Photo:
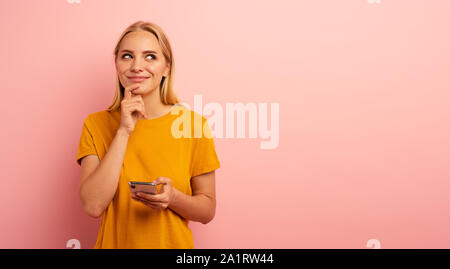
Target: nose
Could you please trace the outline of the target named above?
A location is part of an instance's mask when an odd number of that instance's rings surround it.
[[[131,67],[131,71],[137,72],[138,71],[142,71],[143,69],[141,65],[140,60],[136,58],[133,62]]]

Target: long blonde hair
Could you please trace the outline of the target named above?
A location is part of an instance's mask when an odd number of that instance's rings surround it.
[[[121,35],[119,40],[116,45],[113,53],[116,61],[118,54],[119,48],[122,40],[128,33],[141,30],[147,31],[155,35],[161,48],[163,54],[165,58],[166,62],[170,64],[170,68],[168,76],[166,77],[163,76],[160,85],[160,97],[163,104],[169,104],[173,105],[181,101],[176,94],[173,88],[174,62],[172,51],[169,41],[162,28],[154,23],[141,21],[137,21],[128,27],[126,29]],[[116,75],[116,85],[115,94],[112,103],[107,110],[111,111],[119,109],[124,95],[124,89],[123,85],[119,81],[118,75]]]

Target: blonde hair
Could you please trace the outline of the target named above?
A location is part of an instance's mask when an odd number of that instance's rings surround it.
[[[169,104],[173,105],[182,102],[177,96],[173,88],[174,62],[172,51],[169,41],[162,28],[154,23],[141,21],[137,21],[128,27],[126,29],[121,35],[119,40],[116,45],[113,53],[116,61],[117,59],[119,48],[122,40],[128,33],[142,30],[147,31],[155,35],[161,48],[163,54],[166,62],[170,64],[170,69],[167,77],[163,76],[161,80],[160,87],[160,97],[163,104]],[[119,109],[124,95],[124,88],[120,82],[118,77],[116,74],[116,85],[115,94],[112,103],[107,110],[111,111]]]

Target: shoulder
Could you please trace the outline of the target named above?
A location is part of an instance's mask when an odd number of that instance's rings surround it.
[[[204,122],[208,120],[201,114],[191,109],[188,104],[182,103],[177,103],[174,109],[173,108],[174,114],[180,115],[180,111],[184,112],[183,113],[183,115],[187,115],[191,120],[198,119],[202,119],[202,122]]]
[[[208,139],[212,138],[212,132],[207,118],[200,113],[196,111],[191,109],[187,106],[183,105],[182,109],[186,112],[187,117],[182,120],[188,120],[190,124],[191,132],[191,138],[199,138]]]
[[[101,110],[103,111],[92,112],[94,113],[89,113],[87,117],[86,118],[86,124],[94,126],[102,126],[106,124],[109,125],[110,123],[120,121],[120,111],[117,110],[115,111]]]
[[[103,111],[99,111],[91,113],[88,114],[87,118],[94,120],[99,120],[109,118],[116,112],[112,111],[111,112],[107,110],[101,110]]]

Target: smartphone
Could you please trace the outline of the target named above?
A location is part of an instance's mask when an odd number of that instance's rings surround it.
[[[131,192],[134,194],[137,192],[143,192],[151,194],[158,194],[157,185],[151,182],[143,182],[133,181],[129,181],[129,184]]]

